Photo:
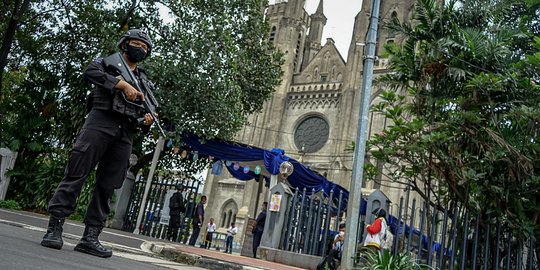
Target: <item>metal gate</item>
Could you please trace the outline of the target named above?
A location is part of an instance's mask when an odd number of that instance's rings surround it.
[[[196,199],[201,183],[201,181],[194,178],[181,180],[173,180],[165,178],[157,177],[151,182],[151,184],[144,208],[145,209],[139,229],[139,234],[162,239],[167,239],[167,229],[168,225],[160,223],[162,208],[165,203],[165,198],[168,190],[176,190],[176,184],[181,184],[185,187],[183,192],[186,208],[186,210],[182,216],[178,237],[171,240],[186,243],[188,238],[193,211],[196,205]],[[124,220],[122,230],[132,232],[135,230],[136,223],[146,183],[146,179],[140,176],[135,182],[131,193]]]

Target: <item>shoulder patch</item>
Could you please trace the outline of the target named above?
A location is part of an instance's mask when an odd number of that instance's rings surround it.
[[[96,57],[98,58],[93,58],[95,59],[91,62],[98,64],[102,64],[103,62],[103,57]]]

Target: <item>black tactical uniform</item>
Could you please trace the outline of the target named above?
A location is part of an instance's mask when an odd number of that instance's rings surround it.
[[[177,185],[177,191],[172,196],[169,201],[169,209],[170,207],[169,216],[170,216],[167,237],[168,240],[176,241],[179,228],[180,228],[183,213],[185,212],[185,205],[183,196],[181,192],[184,186],[181,185]]]
[[[50,201],[48,210],[51,216],[48,231],[41,244],[45,246],[60,249],[63,243],[61,238],[62,226],[65,218],[74,212],[78,196],[91,171],[97,166],[96,183],[84,220],[86,227],[85,234],[76,248],[83,242],[83,252],[102,257],[110,257],[112,252],[104,248],[97,239],[104,225],[110,211],[109,202],[115,189],[121,187],[127,171],[129,159],[132,149],[133,137],[138,125],[132,118],[112,110],[113,99],[115,92],[122,91],[114,88],[120,80],[105,67],[102,59],[97,59],[88,66],[84,73],[84,78],[95,86],[91,95],[91,101],[92,107],[80,132],[73,146],[64,177]],[[141,30],[132,29],[123,36],[119,43],[119,47],[131,39],[139,39],[151,46],[151,42]],[[137,68],[134,72],[139,80],[147,78],[141,69]],[[142,32],[145,38],[140,37]]]
[[[127,171],[129,158],[132,148],[133,137],[136,129],[135,123],[128,117],[110,110],[113,91],[120,91],[113,88],[120,80],[107,73],[102,64],[102,59],[98,59],[89,65],[84,74],[84,78],[96,86],[93,92],[93,106],[81,130],[73,147],[69,161],[65,172],[65,176],[49,203],[49,212],[53,215],[59,217],[66,217],[73,213],[78,195],[90,172],[97,164],[96,186],[83,223],[89,225],[98,225],[103,226],[109,212],[109,201],[115,189],[121,187]]]

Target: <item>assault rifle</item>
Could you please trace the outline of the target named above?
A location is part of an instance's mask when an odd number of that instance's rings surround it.
[[[163,137],[167,137],[156,116],[156,109],[158,104],[151,90],[152,87],[149,86],[147,80],[142,79],[140,83],[131,70],[120,52],[117,52],[103,59],[106,68],[116,70],[123,79],[137,90],[143,93],[144,97],[144,101],[138,98],[134,101],[127,99],[124,93],[120,91],[119,95],[115,96],[116,99],[120,95],[125,106],[122,109],[122,105],[113,104],[113,106],[120,107],[121,112],[133,118],[141,125],[144,120],[144,113],[141,118],[140,112],[144,112],[150,114]],[[115,109],[118,111],[119,107]]]

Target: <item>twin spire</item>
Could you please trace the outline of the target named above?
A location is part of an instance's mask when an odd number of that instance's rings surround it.
[[[316,11],[315,14],[319,14],[323,15],[324,14],[323,9],[323,0],[320,0]]]

